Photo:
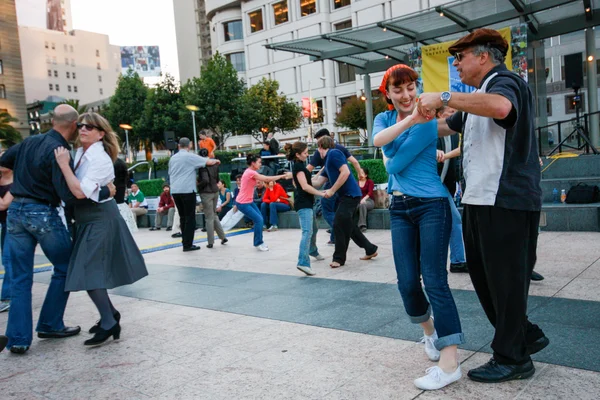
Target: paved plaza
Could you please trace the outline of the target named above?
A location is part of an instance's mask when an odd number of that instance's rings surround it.
[[[0,399],[421,399],[600,399],[600,243],[600,233],[541,232],[536,270],[547,278],[531,284],[530,319],[541,325],[552,344],[534,357],[537,372],[532,379],[491,385],[473,382],[466,378],[466,371],[489,360],[492,330],[480,306],[467,274],[449,274],[449,278],[467,341],[460,351],[464,379],[437,392],[422,392],[412,382],[434,364],[428,360],[419,341],[421,330],[408,322],[396,285],[389,230],[370,230],[366,236],[380,248],[377,259],[360,262],[361,251],[351,243],[347,265],[336,270],[328,267],[333,248],[325,244],[329,236],[321,231],[318,240],[321,252],[328,260],[312,263],[317,276],[307,277],[295,269],[300,230],[284,230],[264,233],[270,252],[262,253],[252,247],[252,234],[245,230],[230,233],[229,243],[206,249],[201,232],[197,232],[202,251],[184,253],[167,231],[149,232],[146,228],[134,235],[144,254],[151,275],[133,285],[112,290],[112,299],[122,315],[122,338],[97,348],[84,348],[83,341],[91,336],[87,333],[61,340],[34,339],[33,345],[24,357],[5,352],[0,354]],[[64,322],[87,329],[98,319],[94,306],[85,293],[74,293],[70,298]],[[51,271],[36,273],[33,293],[34,317],[39,313]],[[35,260],[40,272],[48,268],[41,250]],[[0,314],[0,332],[5,330],[8,314]]]

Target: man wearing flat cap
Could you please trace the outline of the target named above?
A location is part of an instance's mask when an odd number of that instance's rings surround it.
[[[546,347],[549,341],[540,328],[529,322],[526,314],[529,284],[535,262],[541,205],[540,169],[534,127],[534,102],[532,94],[526,82],[506,68],[504,62],[509,46],[499,32],[489,29],[479,29],[457,41],[449,49],[462,82],[478,89],[472,93],[424,93],[419,100],[417,112],[428,118],[433,118],[437,109],[445,105],[463,111],[438,122],[439,136],[463,132],[462,154],[466,188],[462,201],[464,205],[463,225],[465,249],[471,280],[488,319],[496,329],[491,346],[494,352],[491,361],[468,372],[470,379],[481,382],[499,382],[530,377],[536,372],[530,356]]]

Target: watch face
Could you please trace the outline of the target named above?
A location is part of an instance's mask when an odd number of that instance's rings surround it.
[[[450,100],[451,96],[450,92],[443,92],[441,95],[441,97],[442,101],[446,101]]]

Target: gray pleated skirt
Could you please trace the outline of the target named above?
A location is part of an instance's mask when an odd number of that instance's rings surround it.
[[[110,289],[133,283],[148,275],[144,260],[137,245],[119,211],[115,200],[103,203],[89,202],[76,205],[74,210],[75,226],[75,238],[66,279],[65,291],[73,291],[103,289]]]

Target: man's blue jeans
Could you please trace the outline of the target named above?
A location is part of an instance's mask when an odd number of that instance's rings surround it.
[[[316,219],[312,208],[304,208],[297,211],[299,219],[302,234],[299,249],[298,264],[296,265],[300,266],[311,267],[309,256],[316,256],[319,254],[316,242],[316,238],[318,230]]]
[[[336,192],[332,197],[328,198],[322,197],[321,199],[322,213],[323,217],[326,221],[330,227],[331,232],[330,237],[330,242],[335,242],[335,237],[333,228],[335,215],[339,202],[339,196]]]
[[[2,255],[2,264],[4,268],[4,274],[1,292],[0,295],[0,300],[5,301],[10,300],[11,296],[11,277],[12,273],[11,262],[7,246],[6,245],[7,230],[7,226],[6,222],[2,224],[0,236],[0,244]]]
[[[466,263],[463,238],[462,219],[460,213],[457,208],[451,195],[448,192],[448,198],[451,210],[452,220],[452,225],[450,239],[450,260],[452,264]]]
[[[63,316],[69,295],[65,290],[65,280],[72,248],[71,238],[56,209],[49,205],[23,203],[14,200],[8,210],[7,226],[8,230],[7,244],[12,262],[12,282],[11,305],[6,333],[9,338],[8,348],[15,345],[26,346],[32,345],[32,292],[34,255],[35,247],[39,243],[44,253],[53,265],[54,270],[48,290],[40,314],[36,331],[58,331],[64,329]]]
[[[394,260],[397,274],[399,290],[407,313],[413,323],[424,323],[430,318],[432,310],[435,317],[434,324],[439,338],[434,345],[438,350],[451,345],[458,345],[464,343],[464,337],[455,303],[448,284],[446,266],[451,224],[450,206],[446,197],[438,198],[419,198],[403,195],[393,196],[390,206],[391,229]],[[426,297],[421,284],[421,275],[427,293]]]
[[[244,214],[244,215],[252,220],[254,224],[253,228],[254,232],[254,246],[258,246],[263,244],[263,233],[262,228],[264,224],[263,218],[256,204],[254,202],[250,203],[244,204],[237,203],[238,210]]]
[[[278,225],[278,213],[283,212],[290,211],[291,207],[287,204],[280,202],[263,203],[261,205],[261,211],[264,222],[265,221],[269,220],[271,226]]]

